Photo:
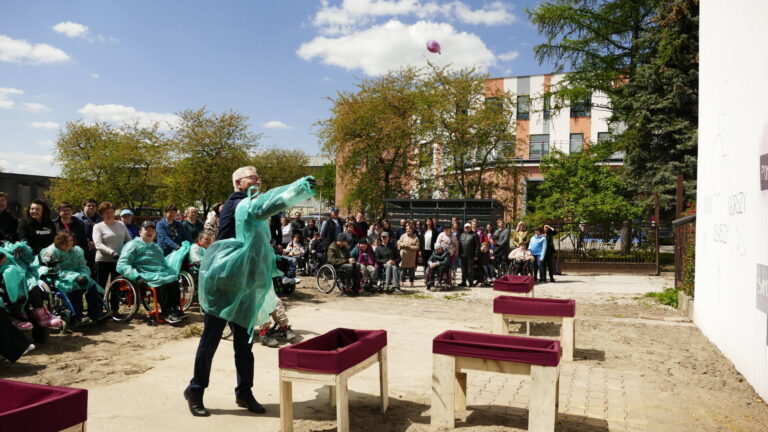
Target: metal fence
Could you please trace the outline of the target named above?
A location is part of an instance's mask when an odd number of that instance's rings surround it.
[[[694,214],[676,220],[672,222],[675,232],[675,288],[689,291],[690,287],[684,287],[684,269],[686,258],[689,253],[688,247],[695,247],[695,227],[696,215]]]
[[[660,227],[655,224],[635,224],[631,223],[621,224],[582,224],[565,224],[553,227],[558,231],[555,241],[558,251],[558,262],[562,264],[576,263],[601,264],[635,264],[658,265],[658,250],[660,245],[674,243],[671,227]],[[657,245],[657,229],[660,237]]]

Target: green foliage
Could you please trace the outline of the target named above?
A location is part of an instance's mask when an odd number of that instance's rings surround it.
[[[640,215],[640,210],[632,201],[625,181],[620,177],[619,169],[603,164],[608,150],[596,145],[579,153],[568,155],[559,152],[555,152],[541,160],[541,169],[544,180],[539,189],[539,196],[534,203],[536,211],[528,217],[533,226],[539,225],[546,220],[560,220],[566,222],[588,222],[592,223],[630,220]]]
[[[677,308],[678,304],[678,291],[674,288],[667,287],[661,292],[649,292],[643,295],[647,298],[652,298],[658,302],[665,305],[675,308]]]
[[[265,191],[275,187],[290,183],[309,174],[308,162],[309,160],[308,156],[300,150],[289,150],[274,148],[270,148],[255,154],[251,160],[251,164],[256,168],[261,178],[262,184],[262,189]]]
[[[411,172],[426,165],[428,155],[417,150],[431,147],[431,143],[423,141],[422,117],[428,102],[420,86],[419,71],[413,68],[405,68],[374,79],[363,79],[357,85],[357,92],[341,91],[332,100],[331,117],[319,122],[318,134],[324,151],[337,161],[339,173],[345,192],[344,202],[337,205],[371,210],[377,214],[384,214],[384,198],[408,195],[411,189]]]
[[[659,8],[654,20],[653,30],[644,36],[639,42],[642,47],[641,64],[632,80],[616,90],[614,118],[626,125],[628,130],[616,137],[617,147],[626,151],[627,176],[633,189],[644,199],[646,208],[651,208],[655,191],[659,193],[661,208],[671,211],[675,204],[675,178],[677,174],[684,174],[689,199],[695,197],[697,145],[698,107],[698,0],[667,0]]]
[[[204,107],[196,110],[186,110],[179,113],[180,121],[173,131],[173,136],[170,141],[172,148],[170,166],[163,178],[165,197],[169,202],[186,205],[201,205],[205,215],[214,203],[227,197],[233,190],[230,174],[237,168],[249,164],[249,160],[257,146],[260,136],[249,131],[246,116],[232,111],[218,114],[208,112]]]
[[[694,297],[695,289],[695,225],[691,225],[688,240],[683,258],[682,269],[682,283],[681,290],[687,295],[692,298]]]
[[[320,201],[328,207],[335,207],[336,179],[336,164],[332,163],[329,163],[322,166],[316,175],[318,180],[317,196]]]
[[[79,121],[67,122],[56,143],[55,160],[61,167],[61,177],[52,180],[52,185],[46,195],[56,203],[68,201],[77,206],[87,198],[96,197],[102,201],[109,201],[118,206],[127,206],[132,208],[157,205],[158,190],[161,186],[160,177],[167,167],[169,148],[165,137],[158,132],[157,125],[146,127],[132,124],[115,127],[105,123],[85,124]]]
[[[430,101],[428,108],[430,112],[422,115],[427,124],[428,135],[440,144],[440,164],[446,178],[442,185],[434,185],[426,196],[431,198],[435,188],[439,188],[440,195],[449,198],[491,198],[514,172],[515,141],[514,120],[516,98],[509,92],[485,93],[488,75],[477,73],[474,68],[456,70],[432,65],[424,81],[425,90]],[[496,175],[487,175],[491,169]]]

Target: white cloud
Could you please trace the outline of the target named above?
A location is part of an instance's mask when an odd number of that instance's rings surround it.
[[[332,79],[330,77],[326,76],[324,76],[323,79],[323,81],[332,81]]]
[[[143,126],[150,126],[155,123],[159,124],[160,129],[167,130],[178,122],[179,118],[175,114],[169,113],[159,113],[138,111],[135,107],[116,104],[109,104],[99,105],[88,103],[77,111],[79,114],[83,115],[84,119],[91,122],[100,121],[114,123],[126,123],[137,122]]]
[[[11,98],[12,95],[19,95],[24,94],[24,91],[19,89],[13,88],[6,88],[0,87],[0,109],[9,109],[13,107],[15,103]]]
[[[23,107],[24,110],[32,112],[37,113],[47,112],[50,111],[50,108],[44,104],[40,103],[39,103],[25,102],[27,103],[22,103]]]
[[[500,1],[495,1],[478,9],[473,9],[462,1],[440,2],[436,1],[400,0],[344,0],[337,6],[331,5],[328,0],[322,0],[320,9],[313,18],[313,24],[320,29],[321,33],[328,35],[348,34],[356,31],[361,28],[374,24],[375,18],[388,17],[399,17],[414,16],[421,19],[435,20],[441,18],[474,25],[497,25],[513,23],[517,19],[510,11],[511,6]]]
[[[90,75],[92,78],[97,79],[101,77],[100,74],[96,73],[94,73]]]
[[[57,129],[59,128],[59,124],[55,122],[49,121],[47,122],[32,122],[28,123],[29,126],[34,128],[41,129],[50,130]]]
[[[411,25],[402,24],[397,18],[384,24],[374,26],[366,30],[334,38],[320,36],[307,43],[302,44],[296,54],[308,61],[318,57],[325,64],[343,67],[349,70],[360,69],[370,75],[379,75],[406,65],[424,65],[427,54],[432,62],[438,65],[452,65],[457,68],[474,66],[483,71],[495,64],[495,57],[476,34],[457,31],[451,24],[419,21]],[[429,54],[424,44],[431,38],[440,41],[444,55]]]
[[[70,38],[79,37],[85,38],[89,31],[88,27],[82,24],[77,23],[69,21],[65,22],[61,22],[53,26],[52,28],[55,32],[63,34]]]
[[[63,51],[50,45],[42,43],[32,44],[24,40],[13,39],[5,35],[0,35],[0,61],[16,63],[30,63],[34,64],[63,62],[67,61],[71,58]]]
[[[272,120],[262,124],[262,127],[270,129],[289,129],[292,128],[281,121],[276,120]]]
[[[515,59],[521,54],[517,51],[509,51],[509,52],[498,55],[498,59],[502,61],[511,61]]]
[[[39,154],[32,154],[17,152],[8,152],[0,151],[0,167],[3,171],[16,173],[55,176],[59,174],[59,168],[54,162],[54,157],[50,154],[41,155]]]

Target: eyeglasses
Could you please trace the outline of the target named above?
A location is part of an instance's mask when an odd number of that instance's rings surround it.
[[[251,176],[246,176],[242,177],[239,179],[237,180],[247,179],[245,178],[253,180],[257,182],[260,182],[260,176],[256,175],[249,175]]]

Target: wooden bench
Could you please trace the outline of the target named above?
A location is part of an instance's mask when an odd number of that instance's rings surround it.
[[[573,361],[573,357],[575,341],[575,316],[576,306],[574,300],[566,299],[555,299],[533,298],[506,296],[498,296],[493,303],[493,318],[492,333],[506,335],[510,333],[508,326],[509,321],[526,322],[526,336],[530,337],[530,323],[557,323],[562,325],[559,339],[562,349],[562,358],[567,361]]]
[[[493,289],[496,291],[503,291],[509,293],[509,295],[516,295],[528,297],[534,297],[534,290],[535,280],[533,276],[527,275],[526,276],[520,275],[505,275],[493,281]]]
[[[453,429],[455,425],[455,412],[466,410],[467,372],[471,370],[511,374],[529,375],[532,379],[530,398],[528,432],[554,432],[558,407],[559,369],[560,347],[558,341],[448,330],[433,339],[433,365],[432,388],[431,423],[432,427]]]
[[[336,407],[338,432],[349,432],[348,391],[347,385],[349,378],[378,362],[382,413],[386,412],[388,405],[387,344],[386,330],[358,330],[339,328],[327,333],[291,346],[281,348],[279,352],[280,382],[280,415],[282,432],[293,432],[293,411],[292,382],[300,382],[325,385],[329,387],[329,404]]]

